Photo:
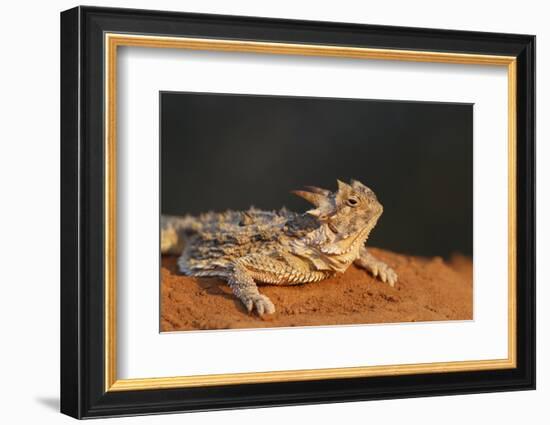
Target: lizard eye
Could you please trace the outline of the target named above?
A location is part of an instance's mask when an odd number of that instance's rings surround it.
[[[356,198],[352,197],[349,197],[346,202],[348,205],[353,207],[357,205],[358,204],[358,200]]]

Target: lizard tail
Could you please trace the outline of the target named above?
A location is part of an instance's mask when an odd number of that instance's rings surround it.
[[[183,216],[185,217],[175,216],[161,215],[161,254],[181,254],[183,250],[185,237],[185,233],[193,230],[196,225],[196,219],[190,216]]]

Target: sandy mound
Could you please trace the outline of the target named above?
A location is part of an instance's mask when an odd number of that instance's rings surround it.
[[[232,294],[230,289],[223,281],[212,278],[194,278],[180,275],[177,270],[177,257],[163,257],[161,275],[161,331],[176,331],[189,330],[329,325],[452,320],[470,320],[473,316],[472,260],[466,257],[456,256],[448,263],[437,257],[429,259],[402,255],[378,249],[371,249],[372,253],[392,266],[400,277],[395,289],[373,278],[366,272],[353,266],[344,274],[321,282],[295,286],[261,286],[260,291],[270,297],[278,310],[275,314],[261,318],[253,314],[248,314],[242,304]]]

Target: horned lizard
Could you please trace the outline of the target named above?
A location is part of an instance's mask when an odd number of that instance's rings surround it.
[[[254,309],[259,315],[275,313],[275,307],[269,298],[259,292],[257,283],[276,285],[293,285],[320,281],[337,273],[342,273],[353,263],[393,286],[398,281],[396,271],[366,251],[365,242],[383,212],[383,208],[373,191],[358,181],[353,180],[348,184],[338,180],[338,188],[336,192],[311,186],[293,193],[312,203],[316,208],[301,214],[282,209],[278,211],[265,211],[252,208],[246,211],[209,212],[196,217],[161,216],[161,249],[163,253],[181,254],[178,260],[179,271],[189,276],[218,277],[226,281],[235,295],[250,313]]]

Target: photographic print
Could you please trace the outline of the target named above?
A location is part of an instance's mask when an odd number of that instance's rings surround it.
[[[530,35],[304,21],[80,6],[61,13],[61,412],[76,418],[119,416],[521,390],[535,389],[535,37]]]
[[[473,320],[473,104],[212,93],[160,92],[161,217],[160,230],[160,328],[161,332],[257,328]]]

